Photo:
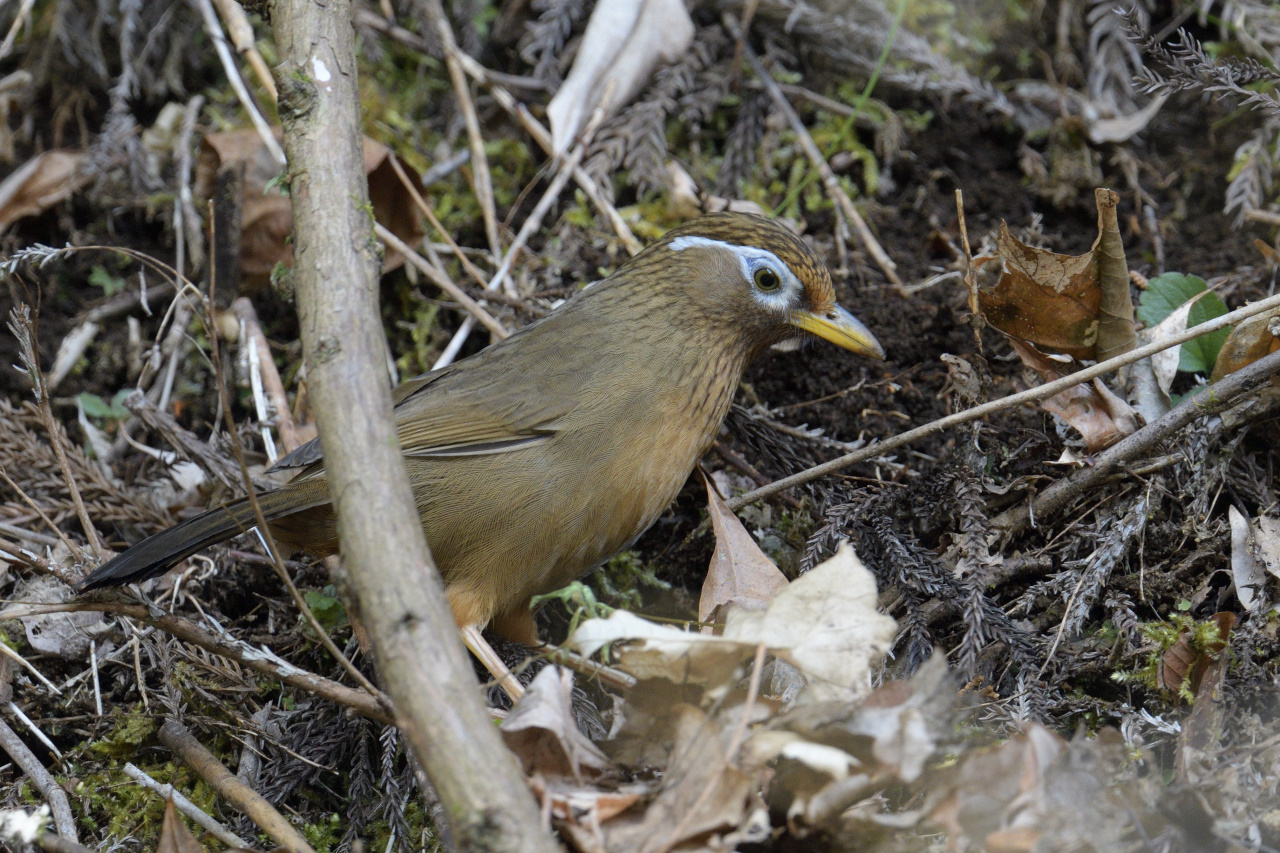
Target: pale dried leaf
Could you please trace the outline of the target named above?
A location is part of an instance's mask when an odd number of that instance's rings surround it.
[[[1168,93],[1159,93],[1144,107],[1131,114],[1106,118],[1098,118],[1088,122],[1087,134],[1091,142],[1098,145],[1125,142],[1145,128],[1159,111],[1168,97]]]
[[[51,150],[38,155],[9,174],[0,185],[0,233],[19,218],[41,213],[70,197],[90,182],[90,176],[79,172],[79,167],[85,155],[80,152],[64,150]]]
[[[1228,513],[1231,529],[1231,568],[1237,596],[1244,610],[1251,613],[1258,608],[1262,601],[1262,594],[1266,578],[1264,566],[1253,554],[1253,530],[1247,517],[1232,504]]]
[[[1198,300],[1210,291],[1206,290],[1184,302],[1153,328],[1142,331],[1143,344],[1153,343],[1166,340],[1185,331],[1191,311]],[[1181,346],[1175,346],[1151,356],[1152,366],[1161,391],[1168,396],[1181,359]]]
[[[723,636],[701,635],[651,623],[624,611],[616,611],[607,619],[586,620],[569,639],[567,645],[588,656],[607,643],[627,641],[617,652],[619,666],[640,679],[662,678],[679,683],[722,685],[732,678],[737,666],[763,644],[774,655],[798,668],[810,683],[798,701],[837,699],[852,702],[870,692],[869,669],[888,650],[897,629],[894,620],[876,611],[877,596],[874,578],[845,542],[833,556],[780,591],[764,612],[730,607]]]
[[[715,622],[721,617],[722,608],[730,605],[750,610],[763,610],[788,583],[787,578],[760,548],[754,538],[737,517],[724,503],[710,480],[706,484],[709,512],[717,545],[701,593],[697,618],[703,622]]]
[[[91,640],[99,640],[112,630],[103,613],[95,611],[46,613],[21,617],[27,640],[34,649],[45,654],[52,654],[69,661],[83,661],[89,652]],[[74,597],[74,592],[63,583],[50,577],[33,576],[22,583],[13,596],[23,602],[55,605]],[[99,654],[104,647],[99,641]]]
[[[606,117],[638,94],[658,64],[676,61],[692,43],[694,27],[682,0],[612,0],[595,5],[570,73],[547,107],[553,138],[553,153],[560,155],[567,151],[576,136],[607,93],[610,102],[604,104]]]
[[[1260,515],[1254,522],[1253,536],[1255,557],[1262,562],[1266,569],[1273,577],[1280,579],[1280,519],[1264,515]]]
[[[896,632],[896,621],[877,611],[877,594],[874,576],[867,570],[848,543],[843,542],[835,555],[788,585],[763,612],[734,608],[729,611],[724,636],[752,646],[761,642],[778,657],[799,668],[810,684],[798,699],[801,703],[836,699],[853,703],[870,693],[870,667],[888,651]]]
[[[540,671],[499,728],[507,745],[520,759],[526,775],[547,778],[571,776],[581,785],[585,768],[593,776],[612,769],[612,762],[577,728],[572,711],[573,674],[568,670],[550,665]]]

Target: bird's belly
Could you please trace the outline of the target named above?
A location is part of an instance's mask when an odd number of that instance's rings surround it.
[[[494,615],[525,608],[530,597],[558,589],[581,577],[636,540],[674,499],[695,463],[703,442],[701,436],[683,436],[681,441],[657,434],[618,441],[616,436],[589,455],[569,442],[481,458],[412,460],[411,474],[429,545],[447,585],[458,621],[488,622]]]

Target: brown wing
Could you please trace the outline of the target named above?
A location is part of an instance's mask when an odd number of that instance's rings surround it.
[[[556,336],[536,326],[525,330],[518,358],[503,351],[515,337],[482,351],[477,356],[406,382],[393,391],[394,411],[401,448],[405,456],[430,457],[473,455],[507,452],[545,441],[556,431],[558,422],[577,407],[586,379],[598,368],[598,362],[578,357],[573,348],[557,341]],[[277,469],[313,466],[323,460],[319,441],[314,439],[276,462]]]

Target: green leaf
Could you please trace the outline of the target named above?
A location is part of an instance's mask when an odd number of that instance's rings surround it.
[[[1198,276],[1176,273],[1166,273],[1149,280],[1147,289],[1141,293],[1137,316],[1148,328],[1155,326],[1188,300],[1207,290],[1207,283]],[[1230,333],[1230,327],[1225,327],[1181,345],[1179,371],[1191,373],[1209,373],[1216,361],[1218,354]],[[1189,311],[1188,329],[1228,313],[1228,308],[1217,294],[1210,292],[1198,300]]]
[[[91,285],[101,288],[105,296],[110,297],[122,291],[126,283],[124,278],[114,275],[101,266],[96,265],[91,268],[88,280]]]
[[[327,585],[323,591],[309,590],[305,592],[304,599],[319,623],[328,631],[347,625],[347,617],[344,606],[336,594],[336,588],[332,585]]]
[[[123,399],[131,392],[132,388],[125,388],[116,392],[109,404],[98,395],[86,392],[78,395],[78,399],[86,415],[91,418],[118,421],[126,419],[130,416],[130,412],[122,404]]]

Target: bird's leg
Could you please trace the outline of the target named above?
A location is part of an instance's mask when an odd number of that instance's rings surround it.
[[[481,662],[494,677],[498,684],[515,703],[524,695],[525,690],[497,653],[483,637],[479,625],[473,623],[459,627],[464,644]]]

